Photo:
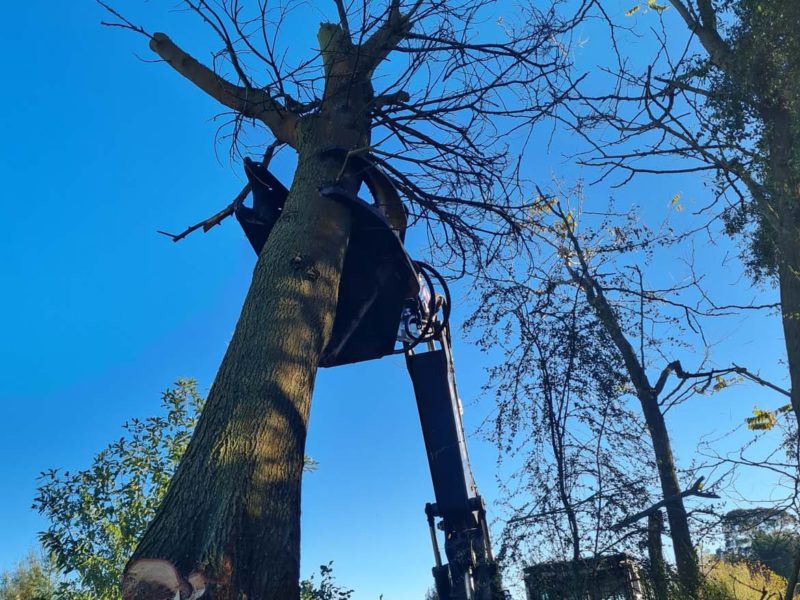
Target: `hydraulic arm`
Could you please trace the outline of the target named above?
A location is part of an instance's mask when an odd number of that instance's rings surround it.
[[[435,315],[428,315],[426,324],[425,317],[410,319],[430,331],[415,343],[405,343],[406,363],[413,383],[436,501],[425,506],[435,560],[433,572],[437,594],[440,600],[497,600],[504,597],[496,564],[492,554],[484,504],[478,492],[470,466],[461,416],[461,404],[457,392],[449,331],[444,323],[437,322]],[[437,529],[443,532],[445,563],[441,554]],[[407,311],[404,316],[404,327],[407,338],[409,315]],[[438,297],[432,304],[437,307],[447,300]],[[418,264],[421,268],[430,269],[427,265]]]

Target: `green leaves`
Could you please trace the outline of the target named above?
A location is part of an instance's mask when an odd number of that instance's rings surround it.
[[[52,469],[40,474],[40,483],[33,506],[51,522],[49,528],[40,534],[40,540],[47,551],[51,552],[58,568],[77,577],[63,582],[58,595],[74,599],[85,595],[101,600],[115,600],[119,598],[118,586],[124,565],[154,513],[187,446],[203,404],[194,380],[179,379],[174,386],[163,393],[161,403],[165,416],[155,416],[143,420],[133,419],[123,425],[124,435],[97,454],[89,468],[74,473]]]
[[[314,576],[307,580],[301,581],[300,586],[300,600],[349,600],[355,591],[338,586],[335,582],[333,574],[332,562],[319,566],[320,576],[319,583],[315,583]]]
[[[56,577],[56,572],[52,563],[47,557],[41,557],[31,551],[23,560],[17,563],[13,569],[0,573],[0,600],[52,600],[57,586]]]
[[[52,555],[55,567],[70,577],[60,582],[54,598],[61,600],[118,600],[120,579],[125,565],[154,514],[188,445],[204,403],[194,380],[180,379],[161,396],[162,414],[144,419],[131,419],[123,425],[124,434],[97,454],[88,468],[74,472],[51,469],[41,473],[33,507],[48,519],[50,526],[38,535],[43,546]],[[304,463],[304,471],[314,470],[318,463],[307,456]],[[312,596],[321,599],[343,599],[347,596]],[[323,574],[322,583],[329,582]]]

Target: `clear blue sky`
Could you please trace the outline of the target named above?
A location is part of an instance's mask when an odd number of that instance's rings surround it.
[[[178,230],[226,205],[243,183],[239,168],[215,154],[216,105],[163,65],[141,62],[133,54],[150,57],[143,38],[99,27],[102,10],[89,2],[18,2],[6,7],[0,30],[0,53],[5,84],[0,110],[3,233],[0,239],[0,327],[0,399],[3,408],[0,430],[0,570],[36,545],[35,533],[45,525],[30,509],[38,472],[49,467],[82,468],[102,446],[117,437],[124,420],[156,414],[161,391],[179,376],[196,377],[205,392],[212,380],[236,321],[255,258],[233,222],[175,245],[154,233],[158,229]],[[422,505],[433,497],[411,388],[400,356],[321,372],[313,405],[308,451],[321,465],[304,483],[303,572],[308,575],[321,563],[333,560],[339,581],[357,589],[356,599],[419,599],[430,585],[431,556]],[[711,399],[670,417],[682,433],[677,449],[688,457],[695,439],[712,422],[739,422],[755,402],[745,391]],[[467,427],[472,432],[491,409],[488,401],[475,404],[487,360],[456,332],[456,358]],[[774,320],[744,323],[728,333],[753,356],[763,357],[762,367],[779,376],[780,333]],[[626,190],[625,197],[664,210],[677,185],[690,203],[708,193],[695,182],[640,181]],[[494,449],[473,436],[470,449],[479,485],[490,501],[496,494]],[[175,34],[190,47],[202,44],[203,31],[186,25],[186,15],[158,11],[162,16],[145,24]],[[559,156],[569,142],[559,142],[545,167],[576,175]],[[315,30],[296,31],[301,44],[313,45]],[[288,183],[292,174],[286,167],[277,173]]]

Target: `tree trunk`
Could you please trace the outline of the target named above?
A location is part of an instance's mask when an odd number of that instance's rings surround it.
[[[769,151],[769,179],[773,200],[770,205],[762,207],[765,222],[775,224],[775,238],[777,243],[778,281],[780,294],[782,322],[790,376],[790,401],[800,436],[800,178],[792,167],[797,151],[798,142],[794,133],[800,123],[790,112],[782,108],[771,107],[762,113],[767,127],[766,135]],[[786,600],[791,600],[795,596],[800,572],[800,546],[796,552],[792,571],[787,583]]]
[[[301,478],[310,405],[319,356],[330,336],[336,309],[340,277],[351,226],[349,208],[318,195],[319,185],[336,180],[343,164],[319,158],[319,149],[330,144],[359,149],[369,144],[368,104],[372,99],[372,88],[366,78],[359,80],[347,66],[349,42],[337,44],[335,27],[324,25],[320,34],[329,36],[321,46],[338,58],[326,62],[326,88],[322,112],[301,118],[296,131],[299,162],[285,207],[258,260],[243,310],[193,437],[162,504],[126,568],[122,594],[126,600],[167,600],[180,591],[183,597],[203,595],[212,600],[291,600],[299,597],[300,513]],[[355,194],[358,182],[345,180],[342,185]]]
[[[646,424],[651,437],[663,498],[675,497],[666,507],[675,556],[679,582],[686,597],[696,598],[699,589],[700,575],[697,557],[692,543],[686,510],[682,499],[669,435],[658,400],[658,394],[651,384],[644,369],[628,339],[622,330],[616,313],[606,298],[600,285],[590,274],[581,249],[581,257],[584,273],[576,277],[580,282],[588,300],[620,353],[641,405]],[[579,248],[577,239],[573,237],[573,243]]]
[[[648,516],[648,533],[647,540],[648,556],[650,564],[649,574],[652,587],[654,600],[668,600],[668,582],[666,574],[666,566],[663,555],[662,535],[663,531],[663,514],[659,509]]]
[[[798,582],[798,577],[800,577],[800,546],[799,544],[795,551],[795,558],[792,570],[788,579],[786,593],[786,600],[791,600],[798,594],[796,593]]]
[[[799,140],[795,140],[794,130],[800,125],[786,109],[773,107],[764,111],[769,152],[769,185],[772,198],[767,206],[762,206],[763,219],[775,228],[776,249],[782,320],[791,384],[790,396],[792,409],[800,430],[800,176],[796,175],[793,168]]]
[[[681,494],[681,489],[678,480],[668,432],[656,396],[651,391],[638,394],[646,421],[651,436],[663,497],[676,499],[666,505],[667,515],[675,556],[679,582],[683,591],[688,597],[696,598],[699,587],[700,576],[697,556],[694,549],[688,524],[688,518]]]

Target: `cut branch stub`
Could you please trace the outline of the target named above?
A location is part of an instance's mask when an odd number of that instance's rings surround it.
[[[289,111],[279,102],[264,90],[243,88],[228,81],[184,51],[165,34],[159,32],[152,35],[149,45],[151,49],[180,74],[223,105],[247,117],[259,120],[268,126],[278,140],[296,148],[295,130],[298,117]]]

